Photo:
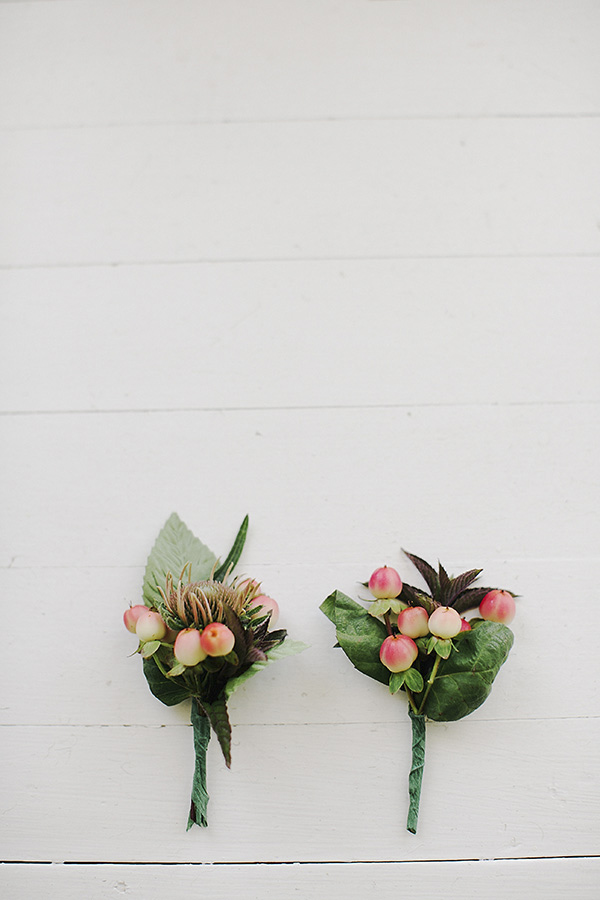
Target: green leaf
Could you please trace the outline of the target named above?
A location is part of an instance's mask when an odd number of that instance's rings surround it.
[[[352,663],[358,670],[380,682],[387,685],[389,680],[389,670],[384,667],[379,658],[380,647],[387,634],[385,626],[378,619],[371,617],[364,608],[340,591],[335,591],[322,603],[320,608],[335,625],[337,640]]]
[[[434,646],[435,653],[443,659],[448,659],[451,653],[453,646],[451,640],[441,639],[438,638]]]
[[[155,659],[152,657],[143,661],[143,671],[152,694],[164,704],[168,706],[173,706],[189,698],[190,692],[186,686],[172,679],[165,677],[159,669]]]
[[[248,515],[246,515],[239,530],[232,547],[227,557],[221,566],[216,569],[214,576],[214,581],[222,581],[227,575],[229,571],[235,567],[241,555],[246,539],[249,521]]]
[[[390,605],[390,609],[393,613],[398,614],[404,609],[406,608],[407,604],[396,598],[394,598],[389,601]]]
[[[409,690],[415,693],[419,693],[423,691],[424,685],[423,679],[421,674],[417,669],[411,668],[405,672],[405,683]]]
[[[269,650],[266,655],[268,659],[258,661],[252,664],[249,668],[239,675],[229,679],[224,689],[225,696],[229,699],[235,690],[263,669],[272,663],[289,656],[297,654],[307,649],[307,645],[302,642],[286,639],[284,642]]]
[[[149,641],[143,644],[140,651],[141,656],[145,659],[150,657],[158,650],[162,643],[158,640],[154,641]]]
[[[196,697],[196,701],[205,713],[209,720],[210,724],[218,739],[227,767],[231,767],[231,726],[228,714],[227,703],[227,697],[222,693],[210,704]]]
[[[173,513],[162,528],[150,553],[146,567],[143,585],[143,599],[147,606],[157,606],[162,599],[158,587],[164,588],[167,574],[171,574],[176,583],[187,563],[191,563],[191,581],[199,581],[208,579],[216,560],[215,555],[189,530],[176,513]]]
[[[397,693],[403,685],[406,679],[406,671],[401,671],[403,672],[392,673],[389,680],[389,689],[391,694]]]
[[[514,636],[508,627],[498,623],[482,622],[471,631],[462,633],[458,649],[446,660],[442,660],[436,677],[431,687],[423,712],[431,719],[437,721],[452,721],[460,719],[477,709],[485,700],[490,693],[492,684],[500,668],[508,656],[514,640]]]
[[[170,669],[168,673],[167,673],[169,677],[176,677],[182,675],[186,671],[186,667],[183,663],[178,663]]]
[[[368,609],[369,614],[374,617],[378,617],[383,615],[391,610],[392,600],[387,598],[377,599],[371,603]]]

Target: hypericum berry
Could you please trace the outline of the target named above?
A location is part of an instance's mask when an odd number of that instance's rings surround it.
[[[262,607],[262,609],[256,611],[260,617],[261,616],[271,613],[270,624],[271,626],[275,625],[279,617],[279,607],[277,602],[272,598],[264,594],[260,594],[252,599],[249,605],[252,608]]]
[[[381,599],[395,598],[402,592],[402,581],[397,571],[390,567],[385,566],[375,570],[372,574],[369,580],[368,585],[369,590],[376,598]]]
[[[472,628],[470,624],[466,619],[462,618],[461,621],[461,632],[467,631],[471,631],[473,629]]]
[[[429,633],[429,628],[428,623],[429,617],[426,611],[423,607],[410,607],[400,612],[398,616],[398,627],[401,633],[411,638],[416,638],[424,636]]]
[[[136,633],[140,640],[144,642],[156,640],[161,640],[166,635],[167,629],[166,625],[162,618],[158,613],[146,608],[139,616],[136,623]]]
[[[439,607],[434,610],[429,619],[429,629],[432,634],[443,639],[449,639],[457,635],[462,629],[462,620],[458,612],[454,609],[450,607]]]
[[[384,666],[394,673],[404,671],[410,668],[418,655],[418,648],[414,642],[410,637],[402,635],[386,637],[380,648],[380,659]]]
[[[479,610],[481,617],[489,621],[509,625],[514,618],[516,613],[516,605],[513,597],[509,592],[500,590],[492,590],[485,595],[480,603]]]
[[[205,659],[207,655],[201,644],[201,634],[197,629],[189,628],[179,632],[175,640],[174,649],[174,655],[176,660],[186,666],[194,666]]]
[[[225,624],[218,622],[212,622],[201,633],[201,646],[207,655],[213,657],[225,656],[232,651],[235,643],[235,638],[233,633]]]
[[[136,629],[136,624],[139,617],[143,612],[147,611],[148,607],[139,604],[130,607],[126,610],[123,616],[124,624],[128,631],[135,633]]]

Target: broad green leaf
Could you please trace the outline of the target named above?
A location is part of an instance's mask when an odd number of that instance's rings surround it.
[[[429,719],[437,721],[452,721],[460,719],[477,709],[485,700],[490,693],[492,684],[500,668],[507,658],[513,643],[514,636],[508,627],[501,624],[483,621],[469,632],[463,632],[456,645],[456,649],[447,660],[442,660],[436,677],[433,683],[423,711]]]
[[[223,581],[229,571],[235,567],[240,557],[246,538],[249,521],[248,515],[246,515],[239,530],[232,547],[227,557],[221,566],[216,569],[214,576],[214,581]]]
[[[207,580],[216,561],[215,555],[189,530],[176,513],[173,513],[162,528],[150,553],[146,567],[143,585],[143,599],[147,606],[155,606],[160,603],[161,597],[158,588],[164,588],[167,574],[171,574],[176,583],[187,563],[191,563],[191,581]]]
[[[321,605],[320,609],[335,624],[337,640],[352,663],[358,670],[380,682],[387,685],[389,681],[389,672],[380,661],[379,655],[380,647],[387,634],[385,626],[378,620],[369,615],[365,609],[346,595],[339,591],[334,591]]]
[[[246,670],[241,674],[230,679],[225,686],[224,692],[227,699],[229,699],[235,690],[260,671],[272,663],[289,656],[297,654],[307,649],[307,645],[302,642],[286,639],[283,643],[278,645],[267,652],[267,659],[255,662]]]
[[[143,661],[143,670],[151,692],[156,697],[164,704],[168,706],[173,706],[189,698],[190,692],[186,686],[170,678],[166,678],[162,673],[158,667],[155,659],[152,657]]]

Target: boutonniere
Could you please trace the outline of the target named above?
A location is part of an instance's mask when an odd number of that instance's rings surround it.
[[[463,718],[479,707],[489,695],[494,679],[513,645],[513,634],[507,626],[515,616],[514,594],[505,590],[473,586],[482,569],[474,569],[452,578],[440,563],[438,571],[419,557],[406,553],[424,579],[431,593],[404,583],[395,569],[385,566],[376,570],[364,585],[370,592],[367,609],[340,591],[334,591],[320,607],[336,628],[337,644],[359,671],[388,686],[392,695],[403,693],[408,701],[408,712],[412,725],[412,762],[409,778],[409,808],[407,826],[409,832],[416,834],[425,754],[426,721],[448,722]],[[466,620],[463,614],[478,607],[479,616]]]
[[[131,606],[124,614],[125,626],[139,638],[137,652],[142,657],[144,674],[151,692],[165,705],[172,706],[190,698],[195,752],[195,767],[188,825],[207,825],[206,755],[212,729],[218,739],[227,767],[231,765],[231,727],[228,712],[228,700],[236,688],[274,661],[305,649],[304,643],[290,641],[285,630],[275,628],[279,610],[276,601],[264,594],[258,582],[246,576],[233,577],[232,572],[240,557],[248,529],[248,516],[244,519],[230,552],[222,563],[187,527],[174,513],[160,532],[148,559],[143,584],[143,604]]]

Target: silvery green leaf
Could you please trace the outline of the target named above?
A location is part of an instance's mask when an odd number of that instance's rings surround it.
[[[215,555],[189,530],[176,513],[173,513],[162,528],[149,555],[146,567],[143,585],[143,598],[146,605],[155,607],[162,601],[158,588],[164,588],[167,575],[171,574],[177,583],[185,566],[191,564],[191,581],[199,581],[208,579],[216,560]]]

